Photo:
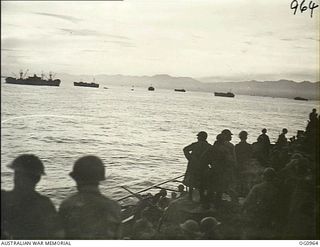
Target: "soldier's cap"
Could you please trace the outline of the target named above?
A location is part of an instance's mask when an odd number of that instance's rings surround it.
[[[41,160],[36,156],[32,154],[23,154],[14,159],[12,163],[7,166],[8,168],[12,169],[16,172],[19,172],[34,175],[45,175],[44,166]]]
[[[233,135],[229,129],[224,129],[221,133],[225,135]]]
[[[200,131],[197,135],[197,136],[205,138],[207,138],[208,134],[204,131]]]

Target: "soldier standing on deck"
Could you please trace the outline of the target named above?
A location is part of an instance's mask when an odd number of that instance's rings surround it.
[[[63,238],[63,231],[60,224],[58,215],[54,206],[49,198],[36,192],[35,187],[40,180],[42,175],[45,175],[43,163],[41,161],[37,156],[25,154],[16,158],[8,167],[14,170],[14,189],[11,191],[1,191],[1,239],[56,239]]]
[[[224,145],[228,151],[227,160],[231,169],[229,171],[227,178],[230,182],[229,190],[229,194],[233,203],[238,203],[238,196],[236,191],[236,187],[238,178],[238,168],[235,150],[235,146],[230,142],[232,139],[232,135],[233,135],[229,129],[224,129],[221,133],[223,137],[224,141]]]
[[[280,134],[276,143],[279,148],[281,148],[285,147],[288,143],[286,136],[285,136],[288,132],[289,131],[285,128],[283,128],[282,131],[282,133]]]
[[[121,220],[120,219],[120,207],[118,203],[102,195],[99,189],[99,182],[105,180],[105,168],[101,160],[95,156],[84,156],[76,161],[70,176],[76,181],[78,193],[63,201],[59,209],[59,213],[62,219],[66,234],[66,239],[118,239],[120,234],[119,232]]]
[[[241,141],[237,144],[235,146],[236,157],[238,162],[238,166],[239,182],[238,192],[243,196],[250,191],[248,191],[248,186],[246,183],[246,179],[245,172],[248,170],[249,166],[249,162],[252,157],[252,145],[246,142],[248,134],[247,131],[242,131],[239,133],[239,137]]]
[[[192,201],[192,197],[193,189],[195,188],[199,189],[200,193],[200,200],[204,200],[204,192],[206,189],[206,183],[203,178],[206,168],[204,163],[203,165],[202,159],[203,155],[210,149],[211,145],[207,141],[207,132],[202,131],[197,134],[198,141],[186,146],[183,150],[185,156],[188,161],[188,164],[184,180],[184,184],[189,187],[189,196]]]
[[[262,133],[257,139],[259,147],[259,151],[258,158],[259,162],[266,167],[269,160],[270,146],[270,141],[269,136],[265,133],[267,133],[267,129],[265,127],[263,130],[262,128]]]

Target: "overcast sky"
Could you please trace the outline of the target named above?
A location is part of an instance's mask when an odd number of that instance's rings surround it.
[[[173,76],[214,77],[217,81],[244,80],[271,80],[284,78],[299,81],[306,80],[319,81],[319,7],[314,10],[312,19],[309,11],[294,15],[290,7],[291,0],[232,0],[192,1],[184,0],[178,1],[170,0],[144,1],[126,0],[124,1],[103,1],[99,2],[73,1],[40,2],[34,1],[1,1],[1,42],[2,75],[10,75],[12,71],[16,73],[21,69],[28,69],[32,72],[51,71],[57,73],[86,74],[114,74],[137,75],[169,74]],[[319,0],[313,1],[319,4]]]

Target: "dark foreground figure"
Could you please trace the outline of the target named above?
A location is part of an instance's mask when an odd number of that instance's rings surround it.
[[[99,189],[99,182],[105,180],[105,169],[101,160],[94,156],[86,156],[77,160],[74,165],[73,170],[69,175],[76,181],[78,193],[63,201],[59,210],[59,214],[61,217],[65,231],[66,239],[118,239],[120,236],[120,225],[121,221],[120,216],[120,207],[118,203],[102,195]]]
[[[11,191],[1,191],[1,239],[58,239],[63,237],[63,232],[54,206],[48,197],[42,195],[35,191],[35,187],[40,180],[42,175],[44,175],[44,167],[39,158],[33,155],[21,155],[15,159],[9,167],[14,170],[14,189]]]

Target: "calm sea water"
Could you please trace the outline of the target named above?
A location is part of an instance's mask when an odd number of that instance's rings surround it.
[[[145,88],[136,88],[132,92],[130,88],[112,87],[108,89],[76,87],[41,87],[5,84],[1,82],[1,188],[12,189],[13,172],[6,167],[19,154],[32,153],[40,157],[45,165],[47,175],[43,177],[37,188],[43,193],[49,195],[57,206],[64,198],[74,191],[74,182],[68,175],[76,159],[84,155],[91,154],[99,156],[106,164],[107,178],[101,185],[104,194],[113,198],[119,198],[127,194],[119,185],[128,185],[134,192],[158,182],[178,176],[184,172],[187,163],[182,151],[183,147],[195,141],[197,132],[203,130],[209,133],[208,141],[212,144],[217,134],[224,128],[229,128],[234,134],[232,142],[238,143],[237,135],[242,129],[249,132],[248,142],[255,142],[262,128],[266,127],[271,140],[275,141],[282,128],[289,128],[288,137],[295,135],[297,130],[305,128],[309,112],[314,108],[319,109],[319,101],[298,101],[281,98],[259,97],[237,95],[233,98],[214,97],[213,93],[191,92],[182,93],[158,89],[151,93]]]

